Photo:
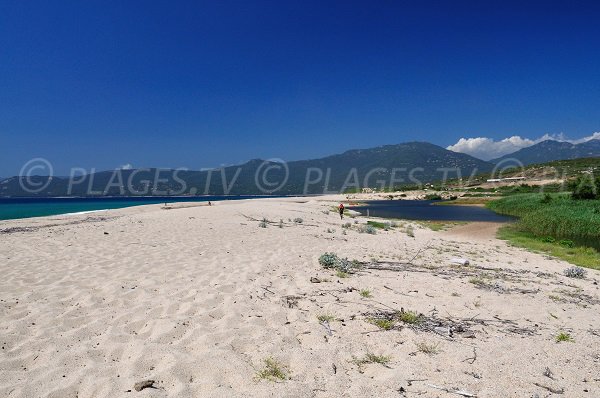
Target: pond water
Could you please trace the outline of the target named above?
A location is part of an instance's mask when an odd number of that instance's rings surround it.
[[[363,215],[367,215],[375,217],[386,218],[393,218],[413,220],[446,221],[474,221],[497,222],[505,222],[514,221],[515,219],[511,217],[498,214],[484,207],[459,205],[433,205],[438,201],[416,200],[381,200],[379,201],[366,201],[364,206],[348,206],[347,209],[358,211]]]

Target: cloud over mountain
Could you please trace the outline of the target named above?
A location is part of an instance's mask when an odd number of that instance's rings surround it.
[[[454,144],[447,147],[447,149],[456,152],[465,153],[483,160],[495,159],[523,148],[525,148],[546,140],[552,140],[577,144],[589,141],[593,139],[600,139],[600,131],[589,136],[574,140],[566,139],[563,134],[552,135],[546,134],[536,139],[525,138],[518,136],[514,136],[497,141],[491,138],[484,137],[466,138],[461,138]]]

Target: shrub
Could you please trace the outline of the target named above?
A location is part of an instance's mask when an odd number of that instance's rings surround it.
[[[376,228],[371,225],[362,225],[358,227],[358,232],[361,233],[365,233],[374,235],[378,232],[376,232]]]
[[[559,244],[566,247],[573,248],[575,245],[573,241],[571,240],[564,239],[559,241]]]
[[[556,239],[552,237],[544,237],[540,240],[543,242],[548,243],[555,243]]]
[[[347,222],[343,224],[342,227],[343,228],[348,229],[352,227],[352,224],[349,222]]]
[[[581,200],[600,199],[600,178],[598,177],[594,179],[591,175],[579,176],[574,182],[569,185],[569,187],[572,191],[571,197],[575,200]]]
[[[326,252],[319,257],[319,264],[328,269],[332,268],[336,268],[338,263],[340,260],[338,256],[334,253],[332,253]]]
[[[438,194],[429,194],[425,195],[425,200],[442,200],[442,197]]]
[[[582,279],[585,278],[587,271],[584,269],[575,265],[564,270],[563,272],[565,276],[572,278]]]
[[[294,223],[298,223],[299,224],[303,223],[303,219],[301,218],[294,218]]]
[[[541,203],[546,204],[551,202],[552,200],[552,196],[549,194],[547,192],[541,200]]]
[[[410,237],[414,237],[415,236],[414,234],[414,230],[412,226],[413,225],[408,225],[410,226],[407,226],[406,230],[406,234]]]

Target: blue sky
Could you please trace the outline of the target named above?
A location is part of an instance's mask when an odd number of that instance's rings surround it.
[[[31,157],[44,157],[52,163],[56,174],[67,174],[70,167],[110,169],[120,165],[199,168],[239,163],[254,158],[306,159],[318,157],[350,149],[419,140],[449,146],[461,138],[484,137],[497,140],[516,135],[534,140],[545,134],[562,134],[576,139],[600,131],[600,8],[593,2],[474,2],[328,1],[94,2],[0,1],[0,176],[15,175]]]

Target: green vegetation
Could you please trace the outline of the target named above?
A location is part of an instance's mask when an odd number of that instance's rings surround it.
[[[391,357],[387,356],[380,355],[376,355],[371,353],[367,353],[363,358],[354,358],[353,362],[362,370],[362,367],[367,364],[376,363],[385,366],[391,361]]]
[[[519,217],[518,225],[521,230],[529,232],[540,238],[552,238],[556,240],[563,240],[563,246],[570,246],[569,239],[579,243],[585,242],[596,243],[600,242],[600,200],[574,200],[567,194],[527,194],[510,196],[488,203],[488,207],[498,213]]]
[[[556,342],[574,342],[573,338],[570,335],[570,334],[564,332],[560,332],[556,337]]]
[[[367,225],[373,227],[373,228],[382,229],[387,231],[393,227],[397,226],[396,225],[387,221],[383,222],[373,221],[367,221]]]
[[[523,229],[518,225],[509,225],[502,227],[498,230],[498,238],[509,241],[512,245],[525,248],[533,251],[545,253],[564,260],[576,265],[600,270],[600,253],[593,248],[578,246],[580,247],[569,247],[561,245],[555,241],[548,242]]]
[[[455,226],[462,225],[466,224],[466,222],[460,222],[440,221],[414,221],[418,224],[434,231],[443,231],[451,228]]]
[[[318,315],[317,318],[319,321],[320,322],[332,322],[336,320],[335,316],[327,314],[320,314],[322,315]]]
[[[395,321],[387,319],[379,318],[372,318],[368,319],[368,323],[369,322],[384,330],[391,330],[395,325]]]
[[[287,380],[289,377],[286,372],[285,367],[280,364],[273,358],[269,357],[264,360],[265,367],[257,373],[256,377],[259,379],[263,379],[271,381],[283,380]]]
[[[362,297],[367,298],[371,298],[372,296],[371,291],[367,289],[361,289],[360,292],[359,292]]]
[[[425,200],[442,200],[443,198],[438,194],[429,194],[425,195]]]
[[[349,276],[350,275],[346,272],[337,270],[339,271],[336,272],[336,276],[339,278],[348,278]]]
[[[414,324],[418,324],[422,322],[422,316],[416,312],[412,311],[408,310],[410,311],[400,311],[398,314],[398,319],[404,323],[416,325]]]
[[[592,174],[587,174],[579,177],[568,186],[572,192],[572,199],[579,200],[587,200],[600,199],[600,177],[593,178]]]

